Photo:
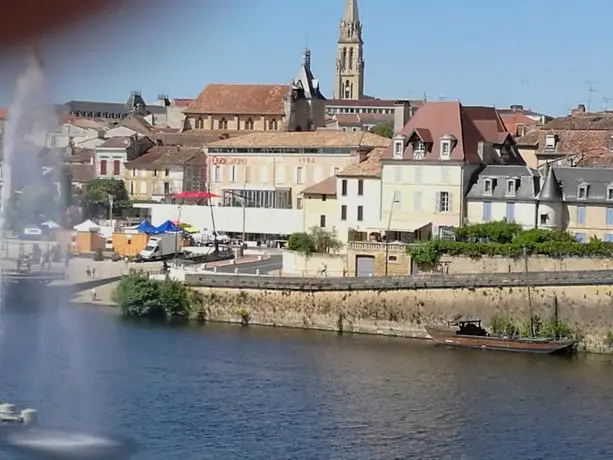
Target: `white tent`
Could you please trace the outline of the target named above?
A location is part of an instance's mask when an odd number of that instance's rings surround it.
[[[79,232],[79,231],[83,232],[92,231],[98,231],[100,230],[100,226],[90,220],[87,220],[73,227],[74,230]]]

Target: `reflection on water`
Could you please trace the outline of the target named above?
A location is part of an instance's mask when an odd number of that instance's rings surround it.
[[[131,438],[141,446],[136,459],[303,458],[358,458],[481,459],[498,458],[613,458],[613,443],[609,440],[613,425],[613,413],[608,410],[613,369],[610,357],[562,358],[439,348],[424,342],[364,336],[341,336],[315,332],[213,325],[202,327],[171,326],[122,320],[110,309],[62,306],[44,309],[10,308],[6,316],[7,329],[0,345],[0,367],[13,371],[0,381],[1,399],[37,408],[42,425],[89,433],[103,432]],[[87,385],[87,394],[95,395],[91,408],[81,411],[84,381]],[[30,384],[42,374],[44,386]],[[63,350],[78,347],[79,355]],[[37,368],[45,362],[46,370],[41,374]],[[77,366],[70,361],[81,355]],[[38,345],[31,335],[38,335]]]

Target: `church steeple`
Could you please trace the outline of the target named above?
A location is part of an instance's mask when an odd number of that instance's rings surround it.
[[[340,24],[335,79],[335,88],[334,97],[340,99],[360,99],[364,97],[364,64],[363,53],[362,24],[359,17],[358,5],[357,0],[345,0],[343,15]]]

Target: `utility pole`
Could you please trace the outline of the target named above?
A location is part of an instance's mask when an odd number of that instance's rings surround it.
[[[609,101],[613,100],[613,98],[609,97],[603,97],[604,105],[604,111],[607,112],[608,110]]]
[[[591,104],[593,92],[594,93],[599,91],[593,87],[593,86],[599,82],[595,81],[588,80],[586,83],[588,87],[588,91],[589,95],[588,99],[587,110],[589,112],[591,112]]]

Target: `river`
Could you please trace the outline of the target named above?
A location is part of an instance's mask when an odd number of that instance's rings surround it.
[[[613,358],[602,356],[562,358],[439,348],[420,341],[306,331],[220,325],[172,326],[124,320],[112,309],[62,304],[48,307],[6,306],[0,319],[0,399],[39,410],[40,425],[128,438],[140,447],[133,459],[400,459],[488,459],[537,458],[544,459],[613,459],[613,413],[610,409]],[[34,458],[6,450],[0,458]]]

